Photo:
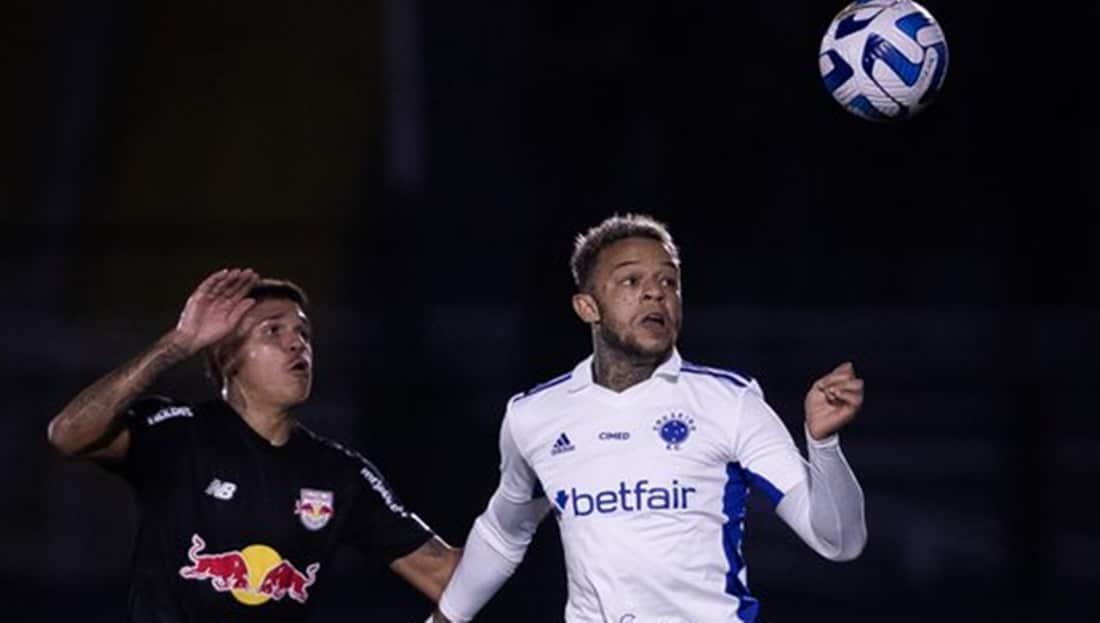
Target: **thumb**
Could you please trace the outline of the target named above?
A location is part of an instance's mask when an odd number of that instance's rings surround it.
[[[833,372],[841,374],[854,374],[854,364],[850,361],[846,361],[835,368]]]

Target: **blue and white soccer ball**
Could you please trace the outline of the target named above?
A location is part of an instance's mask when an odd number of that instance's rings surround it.
[[[827,89],[836,100],[849,111],[865,119],[880,121],[910,117],[930,104],[942,87],[948,65],[948,47],[941,28],[928,11],[916,3],[908,0],[856,0],[840,11],[832,21],[821,43],[819,61],[821,75]]]

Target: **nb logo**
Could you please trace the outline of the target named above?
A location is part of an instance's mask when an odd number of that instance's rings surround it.
[[[231,500],[235,493],[238,486],[234,483],[214,478],[209,484],[205,490],[206,494],[220,500]]]

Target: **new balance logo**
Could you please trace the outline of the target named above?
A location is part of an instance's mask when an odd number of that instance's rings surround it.
[[[557,455],[561,453],[575,450],[575,448],[565,433],[562,433],[553,444],[551,451],[552,456]]]
[[[205,493],[217,499],[224,500],[230,500],[234,496],[237,486],[235,483],[224,481],[214,478],[205,489]]]

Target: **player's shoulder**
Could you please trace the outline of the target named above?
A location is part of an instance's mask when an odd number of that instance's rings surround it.
[[[308,449],[308,454],[315,459],[329,464],[341,466],[354,471],[364,470],[378,471],[366,457],[356,450],[338,441],[314,431],[297,421],[294,434],[300,436],[304,444]]]
[[[688,383],[721,388],[732,395],[740,397],[747,392],[760,393],[759,384],[753,376],[742,371],[699,364],[684,360],[680,369],[681,377]]]
[[[539,383],[522,392],[513,395],[508,404],[509,410],[514,413],[518,411],[529,412],[538,410],[554,404],[568,394],[567,388],[574,373],[570,371]]]
[[[299,423],[296,426],[296,433],[302,436],[304,441],[313,446],[313,453],[320,459],[328,463],[341,474],[359,479],[365,488],[374,491],[385,505],[394,513],[405,513],[406,511],[395,493],[378,468],[360,452],[337,441],[317,433]]]
[[[196,405],[165,396],[159,395],[148,395],[135,400],[126,410],[125,416],[129,426],[145,428],[177,426],[185,422],[191,422],[202,412],[201,405]]]

